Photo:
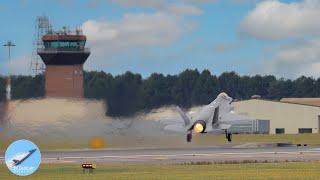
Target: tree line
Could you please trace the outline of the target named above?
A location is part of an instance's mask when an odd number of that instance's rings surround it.
[[[279,100],[283,97],[320,97],[320,78],[316,79],[309,77],[302,76],[294,80],[280,78],[278,79],[272,75],[241,76],[234,72],[225,72],[218,76],[212,74],[207,70],[201,71],[188,69],[176,75],[165,75],[157,73],[151,74],[148,78],[144,78],[139,74],[128,72],[121,75],[114,76],[108,73],[92,71],[84,73],[84,89],[85,97],[91,99],[101,99],[105,100],[107,108],[107,114],[111,116],[124,116],[131,115],[139,111],[145,111],[162,106],[175,104],[187,108],[196,105],[202,105],[213,101],[220,92],[225,92],[235,99],[241,100],[248,99],[253,95],[259,95],[265,99]],[[14,76],[12,79],[12,99],[23,99],[43,97],[45,93],[44,90],[44,75],[39,75],[34,77],[28,76]],[[5,79],[0,77],[0,100],[4,100],[5,96]]]
[[[44,76],[42,75],[38,75],[34,77],[30,76],[13,76],[11,82],[11,93],[12,99],[16,100],[17,99],[26,99],[43,97],[45,94],[44,80]],[[4,77],[0,77],[0,101],[4,101],[6,97],[6,78]]]

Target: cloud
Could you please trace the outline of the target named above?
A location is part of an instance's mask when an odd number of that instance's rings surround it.
[[[125,8],[143,8],[154,9],[152,10],[158,11],[177,14],[184,15],[191,15],[198,16],[203,14],[203,12],[201,8],[198,7],[201,5],[211,4],[216,3],[221,1],[218,0],[110,0],[111,4],[115,4]],[[89,0],[86,5],[90,8],[94,8],[98,7],[98,4],[102,2],[102,0]],[[227,0],[233,3],[240,4],[259,1],[260,0]]]
[[[180,15],[192,15],[197,16],[203,14],[202,10],[192,3],[193,2],[189,0],[187,0],[191,2],[183,1],[171,1],[161,0],[163,1],[155,0],[112,0],[113,3],[120,5],[124,7],[135,7],[150,8],[155,10],[158,11],[175,14]]]
[[[240,31],[245,34],[258,39],[269,40],[288,40],[285,44],[275,48],[275,49],[268,53],[271,57],[264,61],[256,68],[259,72],[257,73],[274,74],[280,77],[295,78],[304,75],[318,77],[320,76],[320,72],[318,68],[320,68],[320,39],[313,37],[320,35],[320,22],[318,18],[320,15],[320,1],[316,0],[306,0],[287,3],[276,0],[265,0],[257,4],[256,8],[245,17],[240,26]]]
[[[192,25],[180,21],[179,17],[170,16],[166,14],[162,13],[147,14],[143,13],[137,14],[125,14],[120,21],[94,20],[89,20],[83,23],[82,28],[84,32],[93,46],[98,45],[104,48],[124,48],[144,46],[163,45],[173,42],[185,32],[192,29]]]
[[[169,4],[191,4],[195,5],[210,4],[221,2],[226,0],[111,0],[112,3],[120,5],[126,7],[137,7],[152,8],[157,9],[166,7]],[[252,2],[257,2],[262,0],[227,0],[228,1],[232,3],[240,4]]]
[[[300,41],[293,44],[284,46],[277,48],[275,53],[273,57],[270,61],[265,61],[261,68],[259,70],[263,69],[264,72],[268,74],[274,74],[278,76],[283,77],[295,78],[303,75],[307,76],[320,77],[320,60],[319,62],[320,56],[320,39],[312,39],[314,40]]]
[[[192,5],[182,4],[175,4],[170,6],[169,6],[167,10],[169,12],[174,14],[187,15],[191,15],[198,16],[203,14],[203,11],[197,7]]]
[[[92,50],[92,58],[96,62],[88,66],[103,67],[109,67],[116,64],[111,64],[113,63],[122,64],[119,62],[113,62],[115,61],[119,61],[119,56],[128,56],[123,59],[131,59],[129,54],[138,49],[146,53],[151,47],[165,47],[170,45],[177,41],[182,35],[194,29],[194,25],[191,21],[186,21],[178,16],[159,12],[147,14],[146,13],[130,14],[126,14],[119,20],[89,20],[82,24],[83,33],[87,36],[89,46]],[[112,57],[117,60],[112,61]],[[108,63],[104,60],[108,58]]]
[[[260,1],[264,1],[262,0],[231,0],[231,2],[235,3],[240,4],[251,3],[249,2],[253,3],[256,3]]]
[[[111,2],[125,7],[140,7],[156,9],[161,9],[165,7],[168,2],[165,0],[159,1],[161,0],[111,0]]]
[[[266,39],[271,40],[285,38],[290,38],[303,37],[307,35],[311,36],[314,35],[320,35],[320,22],[318,18],[320,15],[320,0],[306,0],[297,2],[285,3],[278,0],[267,0],[261,2],[257,4],[256,8],[247,15],[243,21],[240,26],[240,31],[250,36],[261,39]]]

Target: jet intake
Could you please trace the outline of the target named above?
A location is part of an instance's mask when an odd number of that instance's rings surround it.
[[[196,133],[204,133],[206,129],[206,122],[202,120],[199,120],[195,122],[193,126],[193,131]]]

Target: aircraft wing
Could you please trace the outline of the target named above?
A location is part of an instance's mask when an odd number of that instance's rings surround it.
[[[242,115],[237,114],[233,112],[229,112],[224,114],[223,114],[219,120],[215,128],[220,129],[229,129],[232,125],[236,125],[247,124],[253,122],[251,121],[256,119]]]
[[[186,131],[186,130],[185,126],[181,123],[182,124],[170,124],[165,126],[164,129],[165,131],[174,132],[181,133],[185,133]]]
[[[191,120],[190,119],[186,114],[186,113],[181,110],[180,107],[176,106],[176,108],[178,112],[184,121],[184,124],[186,127],[190,125]]]
[[[217,129],[223,129],[221,130],[229,129],[231,126],[231,124],[220,123],[219,125],[218,123]]]
[[[180,120],[182,119],[174,119],[176,120],[170,119],[165,119],[160,121],[159,122],[163,125],[163,129],[166,131],[173,132],[186,132],[186,127],[184,125],[183,121]]]
[[[181,124],[184,122],[180,121],[182,120],[177,118],[175,119],[162,119],[157,122],[159,122],[164,125],[166,126],[167,125],[177,124]]]

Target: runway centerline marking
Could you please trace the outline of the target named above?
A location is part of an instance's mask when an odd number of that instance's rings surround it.
[[[186,156],[193,157],[198,156],[196,157],[203,156],[219,156],[223,155],[227,156],[232,155],[242,155],[244,156],[261,155],[269,154],[274,155],[282,154],[301,155],[319,153],[320,156],[320,151],[297,151],[279,152],[273,151],[271,152],[244,152],[224,153],[209,153],[211,154],[206,153],[202,154],[203,153],[194,154],[190,153],[186,154],[156,154],[136,155],[126,155],[106,156],[75,156],[57,157],[45,158],[45,157],[42,159],[49,160],[78,159],[104,159],[108,158],[119,159],[129,159],[148,158],[160,158],[181,157]]]

